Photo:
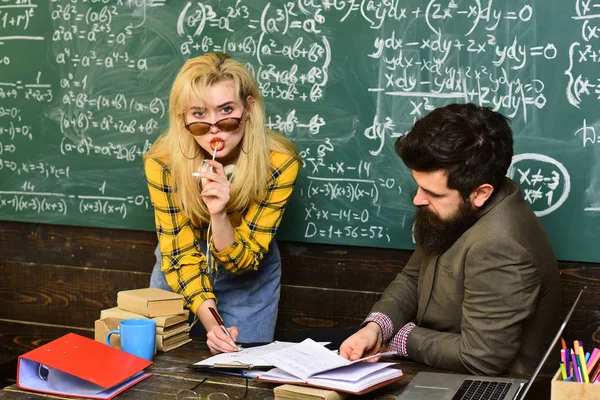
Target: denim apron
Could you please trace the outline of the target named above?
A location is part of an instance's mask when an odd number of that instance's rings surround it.
[[[237,326],[239,333],[237,341],[244,343],[255,342],[273,342],[280,294],[281,266],[280,254],[276,241],[272,239],[269,250],[261,261],[257,270],[253,270],[240,274],[232,274],[227,272],[223,266],[219,265],[213,280],[213,291],[218,301],[217,307],[226,327]],[[152,272],[150,283],[150,287],[172,291],[166,280],[161,268],[161,258],[160,249],[158,245],[155,251],[156,263]],[[205,332],[201,323],[197,323],[192,330],[192,336],[204,336]],[[206,255],[206,243],[201,240],[201,251]]]

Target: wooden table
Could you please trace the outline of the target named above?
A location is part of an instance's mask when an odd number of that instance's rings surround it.
[[[130,400],[175,399],[177,392],[181,389],[191,389],[204,378],[208,378],[202,385],[195,390],[204,400],[209,393],[216,392],[226,392],[232,400],[243,396],[245,389],[245,379],[237,377],[220,375],[209,375],[186,367],[210,355],[204,342],[195,339],[192,342],[166,353],[159,353],[155,356],[153,365],[147,369],[153,376],[124,391],[116,399]],[[417,373],[423,371],[441,371],[407,360],[402,360],[400,366],[406,376],[403,380],[360,397],[366,399],[374,398],[392,400],[402,392],[404,388]],[[14,384],[0,391],[0,399],[62,399],[63,397],[40,394],[19,390]],[[273,389],[276,385],[257,382],[250,379],[247,400],[274,399]],[[550,399],[550,377],[545,376],[537,380],[527,396],[527,400]]]

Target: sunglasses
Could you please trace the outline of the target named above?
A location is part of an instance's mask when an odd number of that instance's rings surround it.
[[[227,132],[231,132],[236,130],[240,127],[244,114],[245,110],[240,117],[230,117],[222,119],[213,123],[203,122],[199,121],[184,125],[187,130],[194,136],[202,136],[208,133],[212,127],[212,126],[216,126],[220,131]]]

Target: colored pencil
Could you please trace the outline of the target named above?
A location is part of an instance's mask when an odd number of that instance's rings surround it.
[[[567,379],[567,375],[565,365],[564,363],[560,363],[560,368],[562,379],[563,381]]]
[[[582,377],[583,382],[588,383],[590,382],[584,354],[583,347],[579,347],[579,359],[581,367]]]
[[[577,359],[573,350],[571,350],[570,355],[573,367],[573,378],[574,376],[576,382],[581,382],[580,377]]]
[[[598,348],[594,348],[590,356],[590,360],[587,363],[588,371],[590,371],[594,368],[599,358],[600,360],[600,351]]]

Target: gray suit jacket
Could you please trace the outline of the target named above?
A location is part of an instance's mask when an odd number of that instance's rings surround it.
[[[533,371],[549,345],[559,326],[560,283],[558,266],[549,240],[538,219],[523,199],[517,184],[506,178],[503,184],[484,205],[477,222],[458,239],[449,250],[439,256],[426,256],[418,246],[403,270],[386,289],[380,301],[374,305],[372,312],[382,312],[391,318],[395,332],[411,321],[417,325],[408,336],[407,351],[411,359],[436,367],[475,374],[494,375],[506,372],[527,373]]]

